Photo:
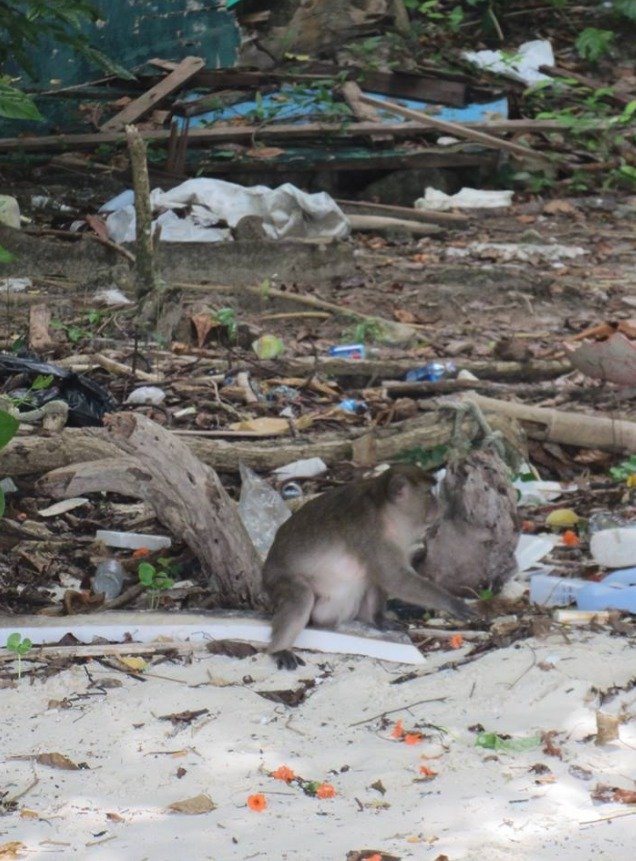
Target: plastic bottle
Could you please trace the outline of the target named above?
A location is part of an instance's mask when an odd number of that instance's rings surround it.
[[[605,529],[592,533],[590,540],[590,551],[593,558],[599,565],[609,568],[620,568],[636,565],[636,525]]]
[[[589,583],[577,594],[577,605],[579,609],[588,611],[616,609],[636,614],[636,566],[614,572],[606,577],[599,583]]]
[[[530,581],[530,602],[546,607],[559,606],[567,606],[575,602],[580,591],[588,586],[588,581],[576,578],[567,578],[542,573],[531,576]]]
[[[451,361],[432,361],[420,367],[408,371],[405,376],[405,380],[410,382],[429,381],[436,381],[456,372],[456,365]]]
[[[99,562],[93,580],[93,592],[104,594],[105,600],[111,600],[117,597],[121,593],[125,577],[125,572],[119,560],[115,559],[107,559]]]

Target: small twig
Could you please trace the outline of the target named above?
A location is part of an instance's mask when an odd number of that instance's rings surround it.
[[[349,728],[365,724],[391,714],[409,709],[419,705],[431,703],[445,702],[448,698],[446,697],[426,699],[401,706],[394,709],[384,711],[371,717],[348,725]]]

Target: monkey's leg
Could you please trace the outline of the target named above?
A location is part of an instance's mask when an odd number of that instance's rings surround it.
[[[390,596],[419,606],[446,611],[452,614],[457,618],[467,620],[476,620],[480,616],[461,599],[457,598],[438,585],[418,575],[416,571],[407,565],[401,565],[397,570],[387,565],[378,570],[380,583],[386,588]]]
[[[278,669],[294,669],[299,665],[305,665],[304,660],[292,652],[291,648],[300,633],[308,624],[314,603],[314,596],[310,587],[301,582],[292,582],[286,585],[284,594],[280,596],[272,622],[272,633],[268,651],[276,661]]]
[[[373,626],[381,630],[396,630],[403,631],[405,626],[400,623],[388,620],[385,615],[387,597],[385,592],[379,586],[370,586],[365,593],[357,616],[357,620]]]

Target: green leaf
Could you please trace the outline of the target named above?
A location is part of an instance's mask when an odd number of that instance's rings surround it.
[[[21,91],[11,86],[6,83],[0,82],[0,116],[12,119],[17,119],[39,121],[44,119],[37,107],[30,97]]]
[[[18,648],[21,641],[21,635],[16,632],[9,635],[6,642],[6,648],[10,650],[15,652]]]
[[[15,435],[19,427],[19,421],[13,416],[7,412],[0,410],[0,449],[4,448]]]
[[[147,562],[141,562],[138,568],[138,572],[139,582],[146,587],[150,587],[153,583],[156,574],[156,570],[154,566]]]
[[[0,246],[0,263],[11,263],[14,259],[14,255],[6,249]]]
[[[38,375],[31,385],[30,388],[31,391],[38,391],[46,389],[50,387],[53,381],[53,375]]]

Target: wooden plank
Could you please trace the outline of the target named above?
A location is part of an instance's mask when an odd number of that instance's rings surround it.
[[[309,123],[305,125],[280,124],[258,128],[252,125],[197,128],[189,132],[189,145],[221,144],[230,142],[251,144],[255,136],[261,141],[287,142],[291,140],[324,140],[328,134],[335,140],[362,137],[375,133],[385,132],[402,139],[413,139],[430,134],[431,129],[426,129],[421,122],[387,123],[365,123],[344,124],[336,123]],[[0,152],[35,152],[64,149],[83,150],[95,148],[102,144],[125,143],[125,136],[123,132],[105,132],[0,138]],[[521,119],[462,124],[461,129],[504,134],[566,132],[567,128],[557,120],[531,120]],[[169,141],[170,129],[141,130],[142,138],[148,141]],[[589,125],[590,130],[602,131],[607,127],[607,121],[602,120]]]
[[[507,151],[521,158],[553,164],[555,159],[549,158],[546,154],[468,127],[464,124],[453,123],[438,119],[420,111],[415,111],[394,103],[377,100],[363,95],[361,99],[365,104],[369,104],[378,109],[383,109],[391,113],[402,116],[410,120],[414,120],[460,139],[474,141],[490,148]]]
[[[380,122],[381,118],[375,109],[369,106],[364,104],[361,100],[362,93],[358,85],[355,81],[350,80],[344,82],[341,88],[342,95],[357,121]],[[370,141],[372,144],[389,145],[394,141],[392,135],[384,133],[370,134]]]
[[[335,201],[345,213],[379,215],[416,221],[424,223],[432,223],[460,227],[469,224],[469,219],[465,214],[443,212],[427,211],[406,207],[373,203],[365,201],[356,201],[340,199]]]
[[[205,62],[202,58],[190,56],[180,62],[177,67],[168,74],[160,83],[148,90],[101,126],[102,132],[110,132],[123,130],[127,124],[133,123],[140,119],[149,112],[168,96],[180,88],[194,77],[204,66]]]

